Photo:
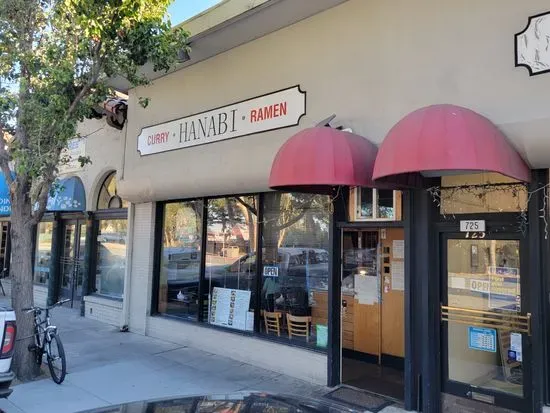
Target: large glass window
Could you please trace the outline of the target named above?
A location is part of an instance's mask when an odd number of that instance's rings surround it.
[[[262,195],[235,196],[166,203],[162,205],[163,214],[162,233],[158,265],[158,312],[236,330],[260,333],[272,339],[321,349],[327,346],[328,321],[329,231],[332,211],[330,196],[309,194],[272,192]]]
[[[121,298],[124,290],[124,280],[126,264],[126,251],[127,219],[106,219],[99,221],[99,227],[97,237],[97,257],[95,283],[96,292],[103,295],[115,298]]]
[[[203,309],[209,317],[204,317],[209,323],[235,329],[252,331],[254,327],[254,312],[256,300],[256,268],[257,220],[257,198],[253,196],[240,196],[227,198],[209,199],[207,205],[207,236],[205,278],[208,287]]]
[[[199,308],[199,281],[201,270],[201,247],[203,208],[203,202],[199,200],[187,202],[169,203],[164,205],[164,218],[162,234],[162,241],[160,259],[160,271],[158,305],[158,312],[190,319],[197,320]]]
[[[478,173],[474,174],[446,176],[441,177],[440,214],[452,214],[493,213],[527,211],[528,195],[527,187],[521,182],[497,173]]]
[[[39,222],[38,229],[36,247],[34,273],[34,282],[40,284],[47,284],[49,279],[51,258],[52,237],[53,229],[53,222]]]
[[[262,283],[262,331],[269,335],[315,347],[327,347],[328,308],[328,286],[330,199],[326,196],[294,193],[279,193],[275,192],[266,194],[264,199]]]

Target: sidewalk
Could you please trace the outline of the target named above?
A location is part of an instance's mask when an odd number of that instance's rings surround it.
[[[0,400],[0,408],[9,413],[42,413],[47,412],[72,413],[82,410],[126,402],[162,397],[227,393],[250,390],[266,391],[317,397],[327,392],[326,388],[310,384],[293,378],[199,350],[131,333],[122,333],[113,327],[81,317],[76,310],[57,308],[53,311],[52,321],[58,326],[67,357],[68,373],[63,385],[56,385],[49,377],[34,382],[16,385],[8,400]],[[402,411],[393,407],[388,407],[381,412],[387,413]]]

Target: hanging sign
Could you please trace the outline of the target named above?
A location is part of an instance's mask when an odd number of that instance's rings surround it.
[[[279,276],[278,271],[278,267],[276,266],[264,266],[263,269],[263,276],[266,277],[277,277]]]
[[[300,90],[299,85],[283,90],[186,117],[142,129],[137,141],[137,150],[142,155],[146,155],[195,146],[272,130],[298,125],[301,118],[306,112],[306,93]]]
[[[461,220],[460,223],[460,231],[463,232],[485,232],[485,220]]]

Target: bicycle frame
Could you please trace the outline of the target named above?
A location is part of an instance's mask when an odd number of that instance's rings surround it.
[[[50,341],[52,334],[56,334],[58,328],[50,323],[49,309],[46,309],[44,317],[37,313],[35,316],[35,343],[37,347],[43,352],[45,347],[45,343]]]

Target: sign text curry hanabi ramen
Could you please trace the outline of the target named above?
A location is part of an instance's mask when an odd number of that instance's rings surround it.
[[[306,94],[300,90],[299,85],[283,90],[193,115],[156,125],[143,128],[138,138],[137,150],[142,155],[146,155],[195,146],[253,134],[286,127],[298,125],[300,119],[306,112],[305,104]]]

